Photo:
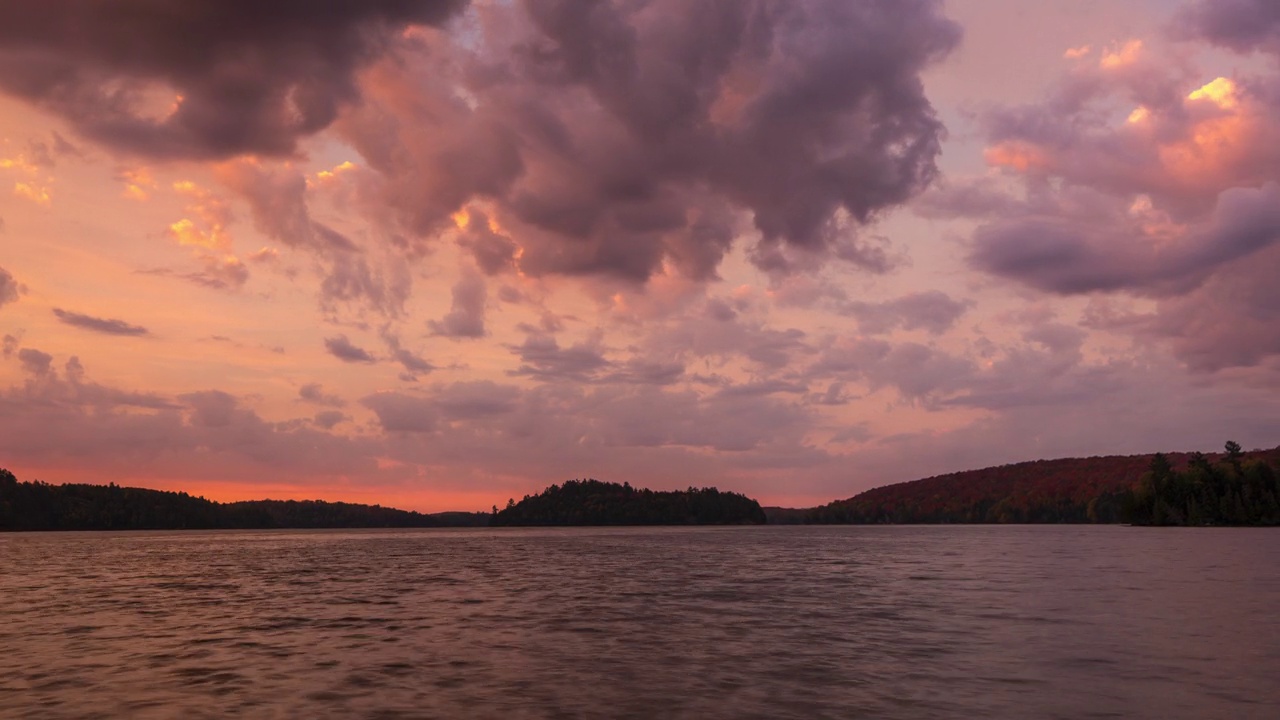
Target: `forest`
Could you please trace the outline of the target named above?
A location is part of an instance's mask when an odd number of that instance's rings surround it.
[[[0,468],[0,531],[210,529],[341,528],[389,528],[485,525],[491,516],[487,513],[445,513],[431,515],[382,507],[338,502],[269,500],[227,503],[219,503],[184,493],[106,485],[71,484],[57,486],[35,481],[19,482],[11,472]]]
[[[511,500],[503,510],[494,509],[491,526],[685,525],[722,525],[765,524],[766,518],[758,502],[740,494],[720,491],[714,488],[692,488],[682,491],[657,491],[633,488],[630,484],[607,483],[592,479],[567,481],[562,485],[552,485],[540,494],[525,497],[519,502]]]
[[[870,489],[858,495],[815,508],[798,518],[792,513],[777,516],[785,521],[814,524],[921,523],[1066,523],[1203,524],[1210,490],[1219,499],[1219,488],[1233,509],[1236,496],[1247,509],[1256,507],[1265,516],[1265,481],[1241,487],[1236,481],[1248,467],[1280,467],[1280,448],[1243,453],[1235,443],[1229,443],[1227,453],[1208,456],[1195,453],[1077,458],[1033,461],[955,473]],[[1170,468],[1154,485],[1148,480],[1157,456]],[[1189,520],[1188,503],[1197,496],[1195,521]],[[1238,522],[1213,519],[1213,524],[1248,524],[1253,521]],[[1251,469],[1249,477],[1266,476],[1267,470]],[[1238,517],[1252,517],[1253,509]],[[1141,514],[1146,507],[1151,517]],[[1162,513],[1156,523],[1154,513]]]
[[[1181,525],[1203,526],[1211,525],[1262,526],[1280,525],[1280,465],[1265,457],[1246,458],[1238,443],[1227,442],[1225,453],[1215,462],[1196,452],[1182,470],[1177,470],[1165,455],[1158,454],[1153,457],[1148,471],[1137,486],[1124,501],[1122,512],[1124,520],[1133,524],[1158,526]]]

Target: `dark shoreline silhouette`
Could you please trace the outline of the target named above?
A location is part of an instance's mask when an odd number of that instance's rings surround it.
[[[692,488],[682,491],[657,491],[633,488],[629,483],[619,484],[588,479],[551,486],[538,495],[527,496],[518,503],[513,500],[501,511],[494,508],[491,526],[603,526],[628,525],[757,525],[766,523],[767,517],[758,502],[738,493],[722,492],[715,488]]]
[[[490,513],[449,512],[426,514],[372,505],[339,502],[266,500],[220,503],[184,493],[107,485],[72,484],[57,486],[39,482],[18,482],[11,472],[0,468],[0,531],[240,529],[400,528],[485,526],[489,523]]]
[[[593,480],[570,481],[488,513],[458,512],[424,513],[342,502],[268,500],[220,503],[184,493],[107,485],[72,484],[57,486],[36,481],[20,482],[9,472],[0,468],[0,531],[100,530],[395,528],[511,526],[806,524],[1091,524],[1280,526],[1280,448],[1246,452],[1229,442],[1225,454],[1179,453],[1042,460],[954,473],[880,487],[815,508],[764,507],[745,495],[708,488],[679,491],[655,491]]]

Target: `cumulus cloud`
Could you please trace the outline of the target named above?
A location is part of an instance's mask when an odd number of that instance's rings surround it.
[[[1053,295],[1119,294],[1156,299],[1154,314],[1090,319],[1112,330],[1170,342],[1177,356],[1193,369],[1208,370],[1264,365],[1267,358],[1280,355],[1263,320],[1273,311],[1270,296],[1254,276],[1280,273],[1275,247],[1280,243],[1280,101],[1275,71],[1219,77],[1200,75],[1192,64],[1160,54],[1159,46],[1134,40],[1094,58],[1083,56],[1039,102],[995,109],[982,120],[988,141],[986,160],[1005,175],[1003,184],[986,177],[921,199],[923,211],[982,220],[970,239],[969,266]],[[1266,49],[1278,26],[1274,2],[1194,2],[1176,19],[1176,32],[1240,51]]]
[[[344,334],[331,338],[325,338],[324,344],[329,353],[343,361],[350,363],[371,363],[376,362],[376,358],[368,351],[355,345]]]
[[[485,308],[487,296],[486,284],[482,276],[469,270],[452,288],[452,302],[450,312],[439,320],[428,321],[428,327],[432,334],[455,339],[483,337],[486,333],[485,322]]]
[[[415,62],[379,65],[367,72],[366,102],[345,114],[336,127],[381,177],[369,185],[414,235],[427,236],[453,225],[455,214],[475,198],[487,209],[464,214],[470,221],[460,239],[487,274],[515,265],[527,275],[602,275],[642,281],[669,265],[689,278],[711,278],[745,220],[756,228],[760,263],[773,263],[779,246],[824,256],[842,248],[850,260],[882,270],[887,257],[851,237],[858,227],[911,197],[933,180],[942,129],[923,93],[920,72],[955,47],[961,33],[933,0],[853,3],[831,0],[786,3],[746,2],[690,7],[674,0],[648,3],[539,2],[485,8],[465,44],[443,35],[417,35],[405,50]]]
[[[84,314],[69,311],[58,308],[54,308],[52,312],[62,323],[78,328],[100,333],[121,336],[144,336],[149,334],[149,330],[143,326],[135,325],[119,319],[100,318]]]
[[[309,3],[270,4],[195,0],[171,6],[140,0],[103,3],[92,0],[59,0],[43,3],[7,3],[0,7],[0,89],[68,120],[80,133],[112,147],[158,158],[219,158],[238,154],[289,155],[300,138],[329,126],[343,106],[359,98],[354,73],[386,51],[388,44],[406,25],[441,24],[464,4],[449,0],[374,0],[332,3],[319,13]]]

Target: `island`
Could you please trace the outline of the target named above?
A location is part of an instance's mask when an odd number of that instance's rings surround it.
[[[567,481],[562,485],[552,485],[541,493],[516,501],[510,500],[505,509],[494,511],[491,526],[607,526],[630,525],[758,525],[767,523],[765,513],[757,501],[737,493],[720,491],[715,488],[691,488],[681,491],[657,491],[633,488],[629,483],[618,484],[588,479]]]

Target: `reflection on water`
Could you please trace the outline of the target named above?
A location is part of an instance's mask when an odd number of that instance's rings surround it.
[[[764,527],[713,529],[618,529],[42,534],[0,536],[0,716],[19,718],[321,717],[416,718],[1280,718],[1280,531],[1095,527]]]

